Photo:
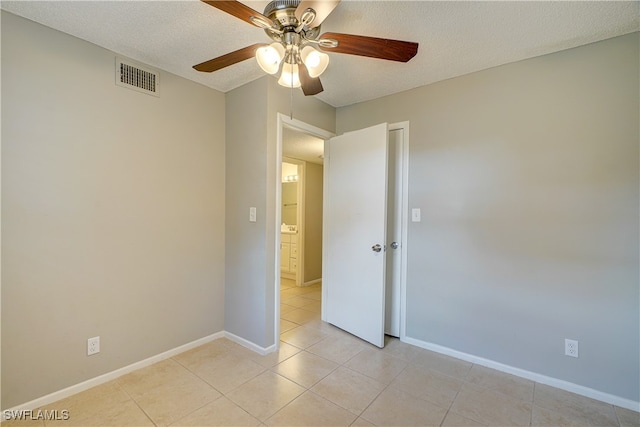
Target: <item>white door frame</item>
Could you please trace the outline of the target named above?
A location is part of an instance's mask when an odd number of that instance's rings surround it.
[[[390,124],[388,129],[391,131],[399,129],[403,129],[403,137],[402,141],[401,158],[396,160],[398,165],[401,169],[401,188],[395,188],[400,191],[400,209],[402,214],[401,225],[401,241],[402,253],[400,279],[400,340],[405,342],[406,334],[406,288],[407,266],[408,255],[407,251],[408,247],[408,220],[409,216],[408,201],[408,184],[409,162],[409,140],[410,128],[409,121],[396,123]]]
[[[402,213],[401,230],[402,259],[401,264],[400,295],[400,340],[404,341],[406,337],[406,288],[407,258],[408,216],[408,180],[409,158],[409,121],[389,124],[388,131],[403,129],[402,150],[402,154],[401,158],[395,160],[398,162],[396,166],[401,170],[401,188],[396,188],[400,195],[400,201]],[[321,320],[326,321],[327,316],[325,304],[321,304]],[[322,298],[325,302],[327,298],[327,286],[322,286]],[[324,174],[323,179],[324,188],[328,189],[327,174]],[[327,227],[323,225],[323,241],[326,241],[326,234]],[[323,203],[323,218],[327,218],[326,212],[327,206]],[[323,259],[327,258],[326,247],[323,244]],[[323,277],[326,277],[325,270],[325,263],[323,263]],[[385,241],[385,245],[391,243]]]
[[[280,113],[277,113],[276,157],[276,200],[275,204],[276,208],[275,221],[275,264],[274,268],[275,274],[274,280],[275,294],[274,322],[275,340],[275,350],[279,349],[280,339],[280,271],[281,219],[282,190],[281,181],[283,155],[282,155],[284,127],[287,126],[302,132],[324,140],[331,139],[335,134]],[[299,232],[299,246],[304,244],[303,239]],[[302,273],[304,266],[299,264],[299,271]]]

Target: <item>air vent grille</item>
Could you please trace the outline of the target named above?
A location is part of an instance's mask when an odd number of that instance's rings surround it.
[[[137,91],[155,96],[159,96],[159,74],[158,72],[135,65],[130,61],[125,61],[118,58],[116,60],[116,84],[120,86],[129,88]]]

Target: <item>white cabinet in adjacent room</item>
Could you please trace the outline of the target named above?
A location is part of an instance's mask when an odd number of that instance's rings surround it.
[[[298,238],[297,234],[289,233],[281,233],[281,276],[283,277],[295,279],[295,277],[297,270]]]

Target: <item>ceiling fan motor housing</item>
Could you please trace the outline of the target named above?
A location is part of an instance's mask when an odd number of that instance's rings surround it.
[[[290,32],[294,32],[300,23],[295,14],[296,9],[301,0],[273,0],[266,6],[263,14],[274,22],[276,28],[285,33]],[[320,33],[320,24],[316,27],[310,28],[306,26],[300,31],[305,39],[316,40]],[[281,34],[265,29],[267,35],[276,41],[282,41],[283,38]]]

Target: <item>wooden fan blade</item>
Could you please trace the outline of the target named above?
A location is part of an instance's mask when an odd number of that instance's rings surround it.
[[[273,24],[271,20],[262,14],[238,1],[232,0],[233,1],[219,0],[200,0],[213,7],[223,11],[240,19],[260,28],[265,28],[251,19],[253,17],[264,22],[269,28]]]
[[[314,28],[320,25],[340,2],[340,0],[302,0],[296,9],[295,15],[300,22],[302,14],[308,9],[313,9],[317,16],[309,26],[310,28]]]
[[[306,65],[302,62],[298,63],[299,76],[302,90],[305,96],[310,96],[315,95],[323,91],[323,88],[320,80],[318,77],[314,78],[310,77]]]
[[[262,46],[266,46],[267,45],[258,43],[238,50],[196,65],[192,68],[202,72],[212,72],[248,59],[254,57],[257,49]]]
[[[343,34],[339,33],[324,33],[320,38],[320,42],[323,39],[330,39],[338,41],[338,47],[330,47],[319,45],[320,49],[324,51],[355,55],[402,62],[407,62],[417,54],[418,48],[418,43],[356,35]]]

